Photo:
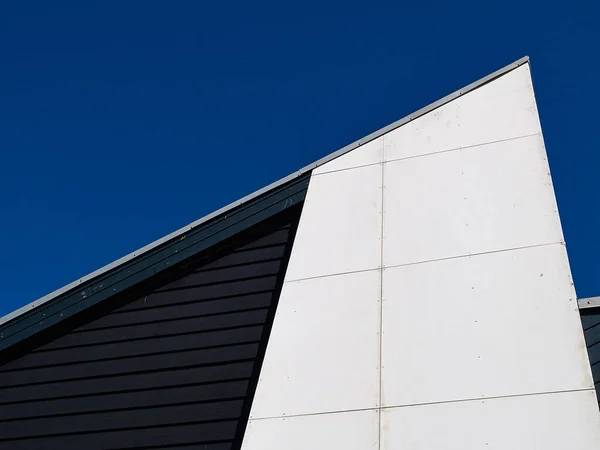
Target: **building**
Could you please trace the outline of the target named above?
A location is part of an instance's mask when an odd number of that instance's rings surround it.
[[[524,58],[303,169],[0,319],[0,450],[78,449],[331,450],[503,449],[588,450],[600,448],[600,418],[594,383],[600,379],[599,352],[593,344],[600,341],[600,301],[576,299],[538,115],[528,59]]]

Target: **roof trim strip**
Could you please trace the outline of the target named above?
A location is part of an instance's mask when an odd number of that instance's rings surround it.
[[[580,310],[595,308],[596,308],[600,307],[600,297],[589,297],[591,298],[586,298],[578,299],[578,306]]]
[[[0,318],[0,326],[33,309],[75,288],[81,284],[101,275],[173,239],[178,237],[215,218],[256,198],[261,195],[286,183],[385,134],[440,107],[461,96],[466,94],[523,65],[529,63],[529,56],[524,56],[518,60],[422,108],[411,114],[340,149],[269,185],[193,222],[87,275],[32,302]]]

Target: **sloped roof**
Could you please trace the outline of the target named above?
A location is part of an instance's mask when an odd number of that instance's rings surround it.
[[[108,291],[104,295],[111,295],[111,291],[100,281],[110,277],[116,277],[116,284],[126,279],[135,283],[135,270],[147,270],[146,276],[151,276],[158,268],[147,265],[153,262],[165,266],[175,263],[190,255],[192,251],[197,252],[217,243],[230,235],[222,230],[234,231],[253,223],[265,215],[254,216],[254,211],[269,211],[273,214],[303,200],[308,184],[308,179],[312,170],[444,105],[449,102],[490,82],[524,64],[529,63],[529,58],[526,56],[510,64],[377,131],[370,134],[281,179],[139,249],[0,318],[0,350],[49,327],[69,317],[68,313],[49,315],[48,305],[66,302],[59,311],[66,311],[76,304],[80,305],[70,311],[74,314],[94,304],[90,299],[95,296],[98,302],[104,297],[96,295],[98,290]],[[177,244],[185,240],[187,244],[180,249]],[[188,245],[190,239],[197,239],[192,245]],[[215,225],[220,231],[215,233]],[[178,257],[169,262],[174,255]],[[255,217],[251,221],[247,217]]]

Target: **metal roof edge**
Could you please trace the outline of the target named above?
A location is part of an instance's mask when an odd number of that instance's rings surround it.
[[[578,306],[580,310],[582,310],[600,307],[600,297],[590,297],[588,298],[584,298],[578,299]]]
[[[371,141],[427,113],[500,77],[524,64],[529,63],[529,56],[524,56],[518,60],[464,87],[390,124],[310,164],[299,170],[211,213],[169,234],[78,279],[0,318],[0,326],[78,286],[123,264],[213,219],[251,200],[306,173]]]

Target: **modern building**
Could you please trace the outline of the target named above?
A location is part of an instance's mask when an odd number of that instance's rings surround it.
[[[115,450],[119,449],[288,450],[483,450],[594,450],[600,448],[600,417],[594,384],[600,376],[600,301],[576,299],[537,109],[528,58],[524,58],[311,165],[0,319],[0,450]]]

